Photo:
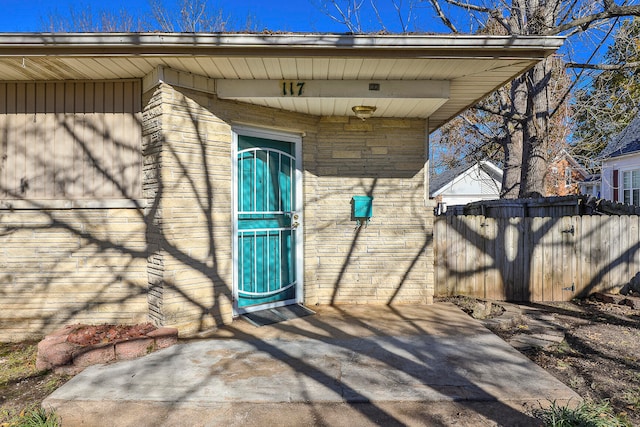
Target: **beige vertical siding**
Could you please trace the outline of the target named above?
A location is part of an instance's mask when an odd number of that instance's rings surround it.
[[[59,210],[0,210],[0,342],[40,338],[50,332],[67,324],[82,323],[96,324],[105,323],[138,323],[147,321],[146,278],[147,255],[145,237],[146,226],[142,212],[136,209],[63,209]]]
[[[60,199],[139,198],[141,193],[141,84],[138,80],[112,82],[76,82],[0,83],[0,199]]]
[[[0,83],[0,290],[0,342],[39,337],[68,323],[134,323],[147,321],[147,264],[146,221],[141,209],[133,208],[141,194],[141,83],[137,81],[112,82],[52,82]],[[40,203],[48,209],[32,209]]]

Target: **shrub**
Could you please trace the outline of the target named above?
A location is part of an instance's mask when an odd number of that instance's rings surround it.
[[[608,401],[603,401],[599,403],[593,402],[584,402],[573,408],[558,405],[554,402],[549,408],[537,410],[535,415],[543,421],[544,426],[551,427],[631,427],[630,422],[623,416],[615,415]]]

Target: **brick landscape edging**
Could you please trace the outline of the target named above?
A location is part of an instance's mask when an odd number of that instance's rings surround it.
[[[38,345],[36,364],[36,370],[53,370],[60,373],[75,374],[92,365],[106,363],[118,360],[128,360],[143,356],[155,351],[170,347],[178,342],[178,329],[162,327],[154,330],[139,338],[117,340],[110,342],[91,345],[82,345],[68,342],[68,337],[79,325],[69,325],[45,337]]]

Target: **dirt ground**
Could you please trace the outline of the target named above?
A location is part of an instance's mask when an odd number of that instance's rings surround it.
[[[15,425],[20,419],[20,415],[39,406],[43,399],[67,381],[69,377],[48,372],[38,372],[35,367],[37,342],[21,342],[17,343],[0,343],[0,427]]]
[[[593,298],[564,303],[530,305],[552,316],[564,331],[564,341],[541,348],[536,347],[520,350],[529,358],[573,389],[584,398],[596,401],[608,400],[616,414],[625,414],[632,425],[640,425],[640,311],[627,306],[600,302]],[[0,427],[13,425],[26,408],[36,407],[50,393],[70,378],[52,373],[39,373],[35,370],[36,342],[23,342],[8,344],[0,344]],[[527,334],[530,320],[524,314],[507,328],[487,326],[507,341],[518,334]],[[469,299],[448,299],[464,308],[469,303]],[[499,315],[503,311],[498,307],[492,315]]]
[[[557,346],[542,350],[532,350],[525,353],[529,358],[575,390],[581,397],[596,400],[608,399],[616,413],[626,413],[633,425],[640,425],[640,310],[635,310],[627,306],[598,302],[594,298],[576,303],[547,305],[549,311],[563,321],[566,326],[565,341]]]
[[[625,414],[632,425],[640,425],[640,310],[624,305],[600,302],[594,297],[562,303],[531,304],[531,306],[542,310],[551,315],[564,331],[564,341],[544,348],[535,347],[519,350],[537,364],[549,372],[584,398],[598,402],[604,400],[609,402],[615,414]],[[509,340],[517,334],[526,334],[529,330],[527,323],[531,320],[525,315],[509,329],[487,326],[504,339]]]

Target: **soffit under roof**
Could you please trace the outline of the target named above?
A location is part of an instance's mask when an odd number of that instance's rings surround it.
[[[441,80],[449,82],[448,100],[441,100],[406,96],[376,98],[375,94],[351,95],[347,97],[310,97],[295,99],[288,97],[243,97],[240,101],[315,115],[350,115],[353,105],[373,105],[378,108],[374,116],[395,117],[429,117],[432,131],[498,87],[511,80],[560,47],[564,38],[546,37],[396,35],[280,34],[159,34],[155,33],[115,34],[0,34],[0,81],[87,80],[102,80],[142,78],[160,67],[164,67],[213,79],[281,81],[334,81],[348,80],[378,83],[388,81],[408,81],[417,85],[426,80]]]

